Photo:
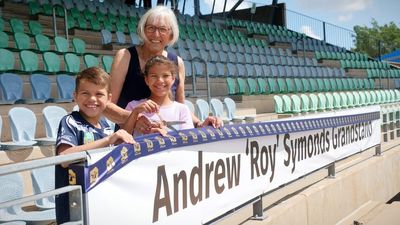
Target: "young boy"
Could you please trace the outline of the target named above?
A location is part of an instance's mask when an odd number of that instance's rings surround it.
[[[177,130],[193,128],[193,124],[190,109],[185,105],[176,101],[172,101],[170,97],[171,93],[171,88],[175,80],[175,77],[177,73],[177,66],[167,58],[163,56],[156,56],[151,58],[146,62],[144,74],[145,81],[151,92],[149,99],[144,99],[137,101],[133,101],[129,102],[126,108],[127,110],[132,111],[127,123],[122,127],[132,134],[134,130],[134,125],[139,114],[141,114],[150,121],[152,122],[148,130],[135,130],[135,136],[145,133],[159,132],[164,135],[166,134],[167,130],[163,122],[168,121],[183,121],[184,123],[173,126]]]
[[[56,144],[56,155],[66,154],[104,147],[123,142],[133,144],[134,142],[132,135],[121,129],[114,133],[113,131],[102,116],[107,104],[111,99],[110,86],[110,77],[102,68],[92,67],[80,72],[76,78],[76,86],[74,94],[74,99],[79,107],[79,112],[73,112],[62,119],[59,126]],[[68,193],[56,196],[56,208],[57,224],[61,224],[70,220],[69,213],[69,204]],[[64,168],[60,165],[56,165],[56,188],[58,188],[69,185],[68,174],[68,168]]]

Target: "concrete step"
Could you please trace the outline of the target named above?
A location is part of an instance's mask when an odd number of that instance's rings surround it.
[[[400,202],[394,202],[391,204],[383,204],[383,203],[378,205],[370,211],[361,217],[355,220],[353,224],[374,225],[383,225],[381,224],[390,225],[396,225],[400,224]]]

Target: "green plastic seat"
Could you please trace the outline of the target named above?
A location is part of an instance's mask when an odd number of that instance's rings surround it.
[[[80,54],[85,54],[86,46],[85,42],[81,39],[76,37],[72,39],[72,43],[73,49],[74,52],[79,55]]]
[[[365,99],[365,101],[366,105],[370,105],[371,103],[371,96],[370,91],[364,91]]]
[[[291,95],[292,108],[292,112],[297,113],[301,113],[302,109],[301,108],[301,100],[299,96],[297,95]]]
[[[323,93],[319,93],[317,94],[318,98],[318,110],[322,111],[326,109],[326,97]]]
[[[378,90],[373,91],[375,92],[376,99],[375,100],[376,104],[381,104],[382,102],[382,95],[380,91]]]
[[[377,103],[377,97],[375,92],[371,90],[372,91],[366,91],[369,93],[370,97],[370,105],[378,104]]]
[[[103,55],[102,58],[102,63],[104,70],[108,73],[112,72],[111,71],[111,69],[113,61],[113,57],[108,55]]]
[[[259,94],[257,86],[257,83],[255,79],[251,78],[247,78],[247,81],[249,89],[249,93],[250,95],[254,95]]]
[[[326,94],[325,92],[326,102],[326,109],[331,110],[334,108],[334,99],[333,95],[329,92],[327,92]]]
[[[76,55],[72,53],[66,53],[64,56],[65,67],[66,71],[67,72],[71,74],[75,74],[79,72],[80,70],[80,58]]]
[[[274,103],[275,113],[283,113],[283,101],[281,97],[277,95],[274,95]]]
[[[14,70],[15,60],[14,54],[10,51],[6,49],[0,49],[0,70],[1,72],[5,72]]]
[[[278,86],[276,82],[275,78],[267,78],[267,93],[270,94],[274,94],[279,92]]]
[[[267,93],[266,88],[267,84],[264,78],[257,78],[258,88],[259,86],[259,92],[260,94],[264,94]]]
[[[353,91],[352,93],[354,97],[353,104],[354,107],[359,107],[360,105],[360,96],[358,91]]]
[[[320,78],[317,78],[316,81],[317,84],[316,87],[318,89],[314,90],[320,92],[324,92],[326,91],[324,79]],[[311,79],[310,82],[311,84],[311,80],[315,80],[313,79]]]
[[[69,44],[67,39],[63,37],[58,36],[57,35],[54,39],[56,51],[60,52],[61,53],[65,53],[69,51]]]
[[[319,90],[319,83],[317,83],[317,80],[319,80],[319,79],[315,80],[317,79],[309,79],[305,78],[306,79],[309,81],[310,85],[309,88],[310,86],[309,91],[311,92],[315,92]]]
[[[341,100],[341,104],[342,108],[348,108],[349,104],[348,106],[348,101],[347,94],[344,92],[340,92],[339,95],[340,93]]]
[[[9,22],[10,24],[11,29],[13,33],[20,32],[18,33],[23,33],[25,32],[24,27],[23,21],[19,19],[15,18],[11,18]]]
[[[288,89],[287,88],[286,79],[284,78],[278,78],[276,79],[279,92],[280,93],[287,93]]]
[[[28,27],[31,34],[33,35],[42,34],[42,28],[41,24],[37,21],[30,20],[28,23]]]
[[[246,81],[242,78],[237,78],[238,88],[238,94],[248,94],[247,90],[247,86]]]
[[[50,50],[50,39],[46,36],[42,34],[36,34],[34,38],[36,45],[36,49],[41,52],[51,51]]]
[[[309,105],[310,107],[310,100],[309,96],[306,95],[306,94],[302,94],[300,95],[301,101],[301,111],[304,112],[308,112],[310,110]]]
[[[354,96],[352,92],[346,92],[347,97],[348,107],[352,107],[356,106],[354,104]]]
[[[282,97],[283,105],[283,112],[286,113],[292,113],[292,100],[289,96],[285,95],[280,96]]]
[[[58,73],[60,70],[60,60],[57,54],[53,52],[46,52],[44,53],[43,54],[43,59],[45,67],[45,71],[49,73]]]
[[[303,92],[311,92],[312,90],[311,85],[309,79],[305,78],[301,78],[301,83],[303,90]]]
[[[28,4],[29,15],[35,15],[43,12],[42,8],[38,2],[34,1],[30,1]]]
[[[232,77],[227,77],[226,79],[228,91],[228,95],[235,95],[237,94],[236,87],[236,83],[235,79],[231,78]]]
[[[3,18],[0,17],[0,31],[4,31],[5,26],[5,22]]]
[[[39,66],[38,58],[37,54],[31,51],[27,50],[22,50],[20,53],[21,69],[22,71],[27,72],[33,72],[38,70],[38,64]]]
[[[360,106],[365,106],[366,104],[366,98],[365,91],[360,91],[358,92],[360,97],[360,101],[359,102]]]
[[[295,92],[294,82],[292,78],[287,78],[285,79],[286,83],[286,90],[282,89],[284,88],[280,89],[280,91],[283,91],[283,93],[291,93]],[[278,85],[280,85],[280,78],[278,78]]]
[[[84,60],[85,68],[94,67],[98,67],[99,65],[99,61],[97,57],[93,55],[89,54],[88,54],[84,56]]]
[[[8,48],[9,46],[9,38],[8,34],[2,31],[0,31],[0,48]]]
[[[15,47],[20,50],[30,49],[30,47],[31,43],[30,38],[27,34],[19,32],[15,33],[14,32]]]
[[[339,93],[338,92],[334,92],[332,93],[333,99],[333,108],[338,109],[342,108],[341,102],[341,98]]]

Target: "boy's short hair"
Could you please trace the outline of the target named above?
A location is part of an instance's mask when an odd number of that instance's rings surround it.
[[[111,81],[111,77],[102,68],[96,67],[91,67],[82,71],[78,74],[76,78],[76,83],[75,90],[76,92],[79,88],[81,81],[84,80],[88,81],[92,83],[106,88],[109,93],[111,92],[111,84],[110,86]]]
[[[170,60],[166,57],[161,55],[158,55],[151,58],[146,62],[145,67],[144,75],[147,76],[149,72],[149,69],[155,65],[166,65],[173,76],[176,76],[178,72],[178,68],[176,64],[172,61]]]

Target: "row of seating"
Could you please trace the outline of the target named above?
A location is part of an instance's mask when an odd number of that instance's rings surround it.
[[[52,38],[42,34],[36,34],[33,38],[34,40],[32,41],[30,36],[25,33],[17,32],[13,33],[12,37],[14,42],[14,46],[11,46],[12,41],[10,39],[7,33],[0,31],[0,48],[5,48],[14,51],[29,50],[34,51],[39,53],[49,51],[53,51],[59,54],[70,52],[71,46],[74,53],[77,54],[84,54],[86,51],[86,43],[82,39],[74,37],[71,41],[71,43],[65,38],[60,36],[56,36]],[[54,44],[54,50],[52,47]]]
[[[74,74],[78,73],[81,69],[81,61],[83,61],[85,68],[96,66],[101,66],[106,70],[104,71],[110,72],[113,59],[112,56],[105,55],[101,57],[101,63],[100,60],[97,56],[89,54],[82,56],[83,60],[80,59],[81,57],[73,53],[67,53],[63,55],[64,70],[61,69],[61,61],[59,55],[53,52],[45,52],[42,54],[37,54],[34,52],[27,50],[23,50],[19,52],[20,69],[16,69],[15,65],[16,59],[15,55],[10,51],[6,49],[0,49],[0,73],[9,72],[15,72],[28,74],[33,73],[60,74]],[[43,64],[42,68],[40,68],[39,57],[43,59]]]
[[[310,94],[294,94],[290,96],[286,95],[281,96],[277,95],[274,96],[275,110],[276,113],[295,113],[314,112],[328,110],[343,109],[353,107],[360,107],[368,105],[391,103],[400,101],[400,90],[376,90],[374,91],[361,91],[341,92]]]
[[[269,78],[265,79],[261,78],[254,79],[250,78],[245,79],[241,78],[233,79],[235,78],[227,78],[226,81],[229,95],[245,95],[268,94],[295,93],[318,92],[327,92],[344,91],[374,89],[375,87],[373,79],[354,79],[350,78],[346,79],[340,78],[325,78],[323,79],[319,78],[315,79],[297,78]]]
[[[55,187],[55,170],[53,165],[48,167],[38,168],[30,171],[31,183],[25,182],[21,173],[16,173],[0,176],[0,182],[2,185],[2,190],[0,194],[0,202],[6,202],[18,199],[24,198],[24,188],[33,189],[34,194],[38,194],[53,190]],[[54,222],[56,218],[55,209],[55,200],[54,196],[51,196],[35,201],[35,205],[38,210],[26,210],[20,205],[0,209],[0,223],[7,225],[15,225],[36,224],[50,224]],[[29,187],[24,187],[27,185],[32,185]]]
[[[367,61],[368,59],[368,55],[360,53],[346,52],[339,52],[321,51],[315,51],[315,56],[317,60],[325,60],[323,59],[332,60],[350,60],[363,61]]]
[[[233,43],[222,43],[197,40],[186,39],[180,38],[175,45],[172,46],[172,48],[177,49],[196,50],[200,51],[201,50],[211,51],[213,50],[218,51],[222,51],[226,53],[230,52],[235,53],[240,53],[244,54],[245,53],[252,54],[278,56],[292,56],[292,52],[290,49],[276,48],[270,47],[266,45],[245,45]]]
[[[195,101],[195,106],[190,100],[185,100],[185,103],[194,114],[203,121],[207,117],[212,113],[212,115],[216,116],[222,119],[225,124],[240,123],[250,122],[254,122],[255,118],[255,115],[237,116],[236,113],[236,104],[234,100],[228,97],[225,97],[222,104],[222,101],[216,98],[210,99],[210,104],[205,100],[200,98]]]
[[[20,149],[29,148],[36,145],[42,146],[43,145],[54,145],[56,140],[59,123],[63,116],[67,115],[67,111],[63,108],[58,106],[45,106],[42,111],[44,121],[43,125],[46,133],[46,137],[40,138],[35,138],[37,122],[36,114],[31,110],[25,107],[14,107],[9,110],[8,115],[9,123],[10,125],[9,130],[11,130],[12,141],[8,142],[0,142],[0,150],[15,150]],[[0,127],[2,127],[2,119],[0,116]]]
[[[367,77],[370,78],[400,78],[400,70],[398,69],[367,69]]]
[[[193,60],[197,57],[209,62],[233,63],[261,65],[280,65],[297,66],[301,66],[318,67],[319,65],[315,58],[300,58],[296,56],[272,55],[260,55],[255,53],[251,54],[247,53],[231,52],[226,52],[215,50],[203,50],[191,49],[187,50],[183,48],[175,49],[171,48],[169,51],[173,52],[181,57],[185,61],[189,61]]]
[[[247,64],[235,63],[207,62],[205,66],[204,64],[196,61],[185,60],[184,63],[187,77],[195,76],[198,77],[205,77],[207,74],[211,77],[255,77],[280,77],[303,78],[345,78],[345,74],[344,69],[340,68],[320,67],[315,67],[300,65],[295,66],[269,65]]]
[[[51,102],[71,102],[73,98],[72,94],[75,88],[75,77],[67,75],[57,75],[56,78],[58,98],[51,98],[52,87],[50,79],[46,75],[40,74],[34,74],[29,76],[29,81],[31,89],[31,98],[24,98],[23,95],[24,86],[23,81],[20,76],[15,74],[9,73],[5,73],[0,75],[0,84],[2,96],[0,104],[33,104]]]
[[[390,65],[388,62],[384,61],[374,61],[376,60],[366,61],[348,60],[340,60],[340,64],[342,68],[347,69],[390,69]]]

